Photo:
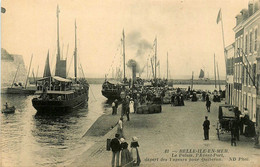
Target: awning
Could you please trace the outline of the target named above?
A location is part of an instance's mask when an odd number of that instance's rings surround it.
[[[42,78],[37,80],[37,81],[41,81],[49,79],[51,77],[46,77]]]
[[[66,83],[71,82],[73,82],[71,80],[67,79],[57,76],[53,76],[53,77],[46,77],[36,80],[39,81],[48,80],[46,81],[50,80],[50,78],[54,79],[55,80],[62,82],[68,82]]]
[[[54,76],[53,79],[54,79],[61,82],[73,82],[71,80],[63,78],[58,76]]]
[[[112,81],[105,81],[109,84],[118,85],[126,85],[128,84],[124,84],[118,81],[110,80]]]
[[[63,91],[57,91],[47,90],[47,94],[51,94],[62,95],[72,94],[75,92],[73,90]],[[42,94],[44,92],[42,91],[36,91],[35,94],[36,95]]]

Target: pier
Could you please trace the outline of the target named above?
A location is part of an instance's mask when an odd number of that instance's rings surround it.
[[[126,138],[126,142],[130,143],[133,136],[137,136],[140,147],[139,151],[141,159],[141,166],[168,166],[172,163],[177,163],[173,165],[190,166],[194,166],[194,163],[200,164],[205,163],[208,165],[246,165],[250,162],[250,166],[256,165],[259,158],[258,150],[253,148],[254,142],[253,138],[247,138],[243,136],[240,136],[240,141],[237,141],[237,146],[233,148],[230,144],[230,135],[228,135],[221,140],[218,140],[216,130],[216,126],[218,118],[218,107],[220,103],[212,103],[211,113],[208,113],[205,106],[205,102],[199,101],[197,102],[185,101],[185,106],[181,107],[180,106],[162,105],[162,113],[154,114],[130,114],[130,121],[124,120],[124,133]],[[107,138],[113,138],[116,132],[117,127],[112,128],[111,126],[116,124],[121,114],[111,115],[111,111],[109,111],[99,118],[88,131],[84,137],[87,140],[93,142],[93,145],[73,162],[70,166],[76,167],[85,166],[111,166],[111,160],[112,152],[106,150],[106,142]],[[210,127],[209,140],[203,140],[203,129],[202,124],[206,115],[208,116],[211,123]],[[230,161],[230,157],[241,157],[250,159],[250,161]],[[196,150],[194,152],[182,151],[183,150]],[[104,130],[106,130],[107,134],[103,134]],[[100,135],[96,134],[101,131]],[[109,126],[109,127],[102,126],[104,125]]]

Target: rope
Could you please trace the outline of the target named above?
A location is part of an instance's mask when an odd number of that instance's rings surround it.
[[[121,48],[121,41],[120,44],[118,44],[116,51],[116,53],[115,53],[111,64],[109,68],[107,74],[106,72],[106,76],[108,76],[111,70],[113,65],[114,65],[115,59],[118,55],[119,48]],[[121,57],[121,56],[120,55],[120,57]]]

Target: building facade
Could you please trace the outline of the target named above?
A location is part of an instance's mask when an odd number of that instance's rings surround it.
[[[227,101],[229,104],[233,104],[237,106],[241,112],[245,112],[248,113],[250,120],[259,125],[259,111],[256,109],[260,107],[260,99],[257,103],[258,87],[258,82],[260,78],[258,78],[258,72],[260,75],[260,70],[259,63],[257,57],[259,57],[260,23],[260,12],[259,8],[260,0],[248,3],[248,9],[241,10],[240,14],[236,16],[236,25],[233,29],[235,33],[234,53],[233,64],[233,72],[234,85],[233,94],[231,102]],[[257,68],[257,67],[259,67],[259,72]],[[226,50],[229,48],[227,46]]]
[[[229,104],[234,104],[234,95],[232,94],[235,94],[234,89],[234,64],[235,48],[235,43],[233,43],[225,48],[226,55],[227,59],[227,65],[226,69],[227,75],[226,80],[227,78],[226,84],[227,82],[226,91],[226,103]]]

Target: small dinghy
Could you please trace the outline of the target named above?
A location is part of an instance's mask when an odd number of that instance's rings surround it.
[[[10,113],[14,113],[16,108],[13,106],[11,107],[7,107],[9,108],[2,109],[2,113],[8,113],[6,114]]]

